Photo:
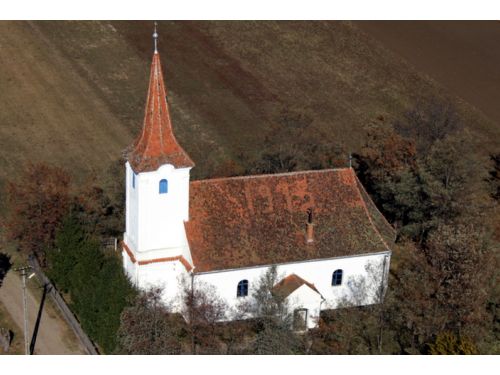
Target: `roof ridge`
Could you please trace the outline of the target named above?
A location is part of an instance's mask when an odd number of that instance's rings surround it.
[[[320,295],[322,294],[317,290],[317,289],[314,284],[306,280],[300,276],[295,273],[291,273],[283,278],[277,283],[273,286],[273,289],[278,289],[286,286],[287,281],[293,282],[292,281],[292,279],[295,279],[300,285],[293,289],[291,292],[293,292],[298,289],[302,286],[305,285]]]
[[[272,177],[278,177],[291,176],[305,174],[321,173],[332,172],[338,172],[348,170],[352,168],[346,167],[341,167],[339,168],[334,168],[314,170],[295,171],[291,172],[273,173],[265,174],[249,175],[241,176],[223,177],[211,178],[207,179],[190,181],[190,184],[196,184],[208,182],[213,182],[230,180],[251,179],[256,179]]]

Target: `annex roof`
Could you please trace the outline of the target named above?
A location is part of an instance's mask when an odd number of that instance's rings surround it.
[[[345,168],[266,175],[237,177],[194,181],[190,183],[190,219],[185,224],[187,235],[196,272],[202,272],[319,259],[387,251],[394,238],[394,230],[376,208],[351,168]],[[305,238],[308,208],[313,210],[313,242],[307,243]]]
[[[175,168],[188,167],[193,167],[194,163],[178,143],[174,135],[168,105],[166,98],[166,91],[161,66],[159,53],[155,51],[152,61],[147,99],[143,125],[141,133],[132,146],[128,154],[128,160],[132,167],[135,173],[151,171],[158,169],[162,164],[172,164]]]
[[[321,294],[316,288],[313,284],[306,281],[300,277],[295,274],[291,274],[286,277],[274,286],[272,290],[273,294],[277,294],[284,298],[288,297],[292,293],[303,285],[306,285],[314,291],[320,295]]]

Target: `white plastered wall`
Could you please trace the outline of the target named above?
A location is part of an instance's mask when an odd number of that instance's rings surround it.
[[[132,184],[133,170],[127,161],[126,166],[126,232],[124,236],[124,241],[132,252],[137,260],[146,260],[158,258],[171,257],[182,255],[190,262],[192,262],[183,222],[189,219],[189,176],[190,168],[181,168],[177,169],[168,164],[161,166],[157,171],[139,173],[135,175],[135,188]],[[159,182],[165,178],[168,182],[168,192],[164,194],[159,194]]]
[[[314,285],[325,299],[321,306],[321,310],[337,308],[347,302],[357,306],[378,303],[378,292],[385,286],[390,259],[390,251],[387,252],[347,257],[317,260],[283,264],[277,266],[279,280],[291,274],[295,274]],[[263,266],[214,272],[196,273],[194,279],[194,287],[210,284],[217,290],[219,296],[223,298],[231,309],[236,309],[243,298],[251,299],[254,288],[261,276],[268,270],[270,266]],[[249,297],[237,297],[236,294],[238,282],[245,279],[249,281]],[[343,269],[343,277],[342,284],[338,286],[332,286],[332,273],[338,269]],[[298,303],[309,304],[309,301],[299,301]]]
[[[298,309],[307,309],[307,328],[313,328],[317,326],[320,315],[320,310],[322,303],[323,299],[321,295],[315,291],[305,284],[304,284],[298,288],[287,297],[287,301],[290,311],[294,311]]]

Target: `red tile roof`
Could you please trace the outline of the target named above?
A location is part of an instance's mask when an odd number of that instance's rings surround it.
[[[291,274],[283,279],[278,283],[274,286],[272,290],[273,294],[277,294],[284,298],[288,297],[291,294],[300,287],[305,284],[314,291],[321,295],[314,285],[306,281],[300,277],[295,274]]]
[[[129,257],[132,263],[136,263],[136,259],[133,254],[133,253],[125,242],[122,242],[122,244],[123,248]]]
[[[199,272],[335,257],[386,251],[394,238],[394,231],[377,209],[364,190],[351,168],[326,170],[193,181],[190,185],[190,219],[185,225],[194,265]],[[308,207],[313,209],[314,239],[313,243],[306,243],[305,236]]]
[[[137,173],[156,170],[163,164],[172,164],[175,168],[186,167],[193,167],[194,163],[178,143],[173,133],[170,115],[168,105],[166,99],[166,90],[163,78],[159,54],[155,53],[152,61],[147,101],[143,126],[141,133],[129,151],[128,155],[128,159],[134,171]]]

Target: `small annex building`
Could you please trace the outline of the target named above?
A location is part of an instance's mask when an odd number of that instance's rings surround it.
[[[346,298],[358,305],[378,303],[386,288],[394,231],[372,202],[352,168],[346,168],[190,181],[190,170],[196,165],[178,143],[173,132],[160,60],[155,38],[155,50],[151,67],[144,121],[141,133],[129,150],[126,165],[126,229],[123,242],[123,267],[130,278],[140,289],[160,285],[164,290],[164,300],[181,312],[183,286],[187,281],[191,288],[211,286],[230,307],[236,307],[240,302],[251,298],[256,282],[271,266],[276,265],[280,280],[272,289],[287,299],[306,329],[316,326],[321,309],[336,309]]]

